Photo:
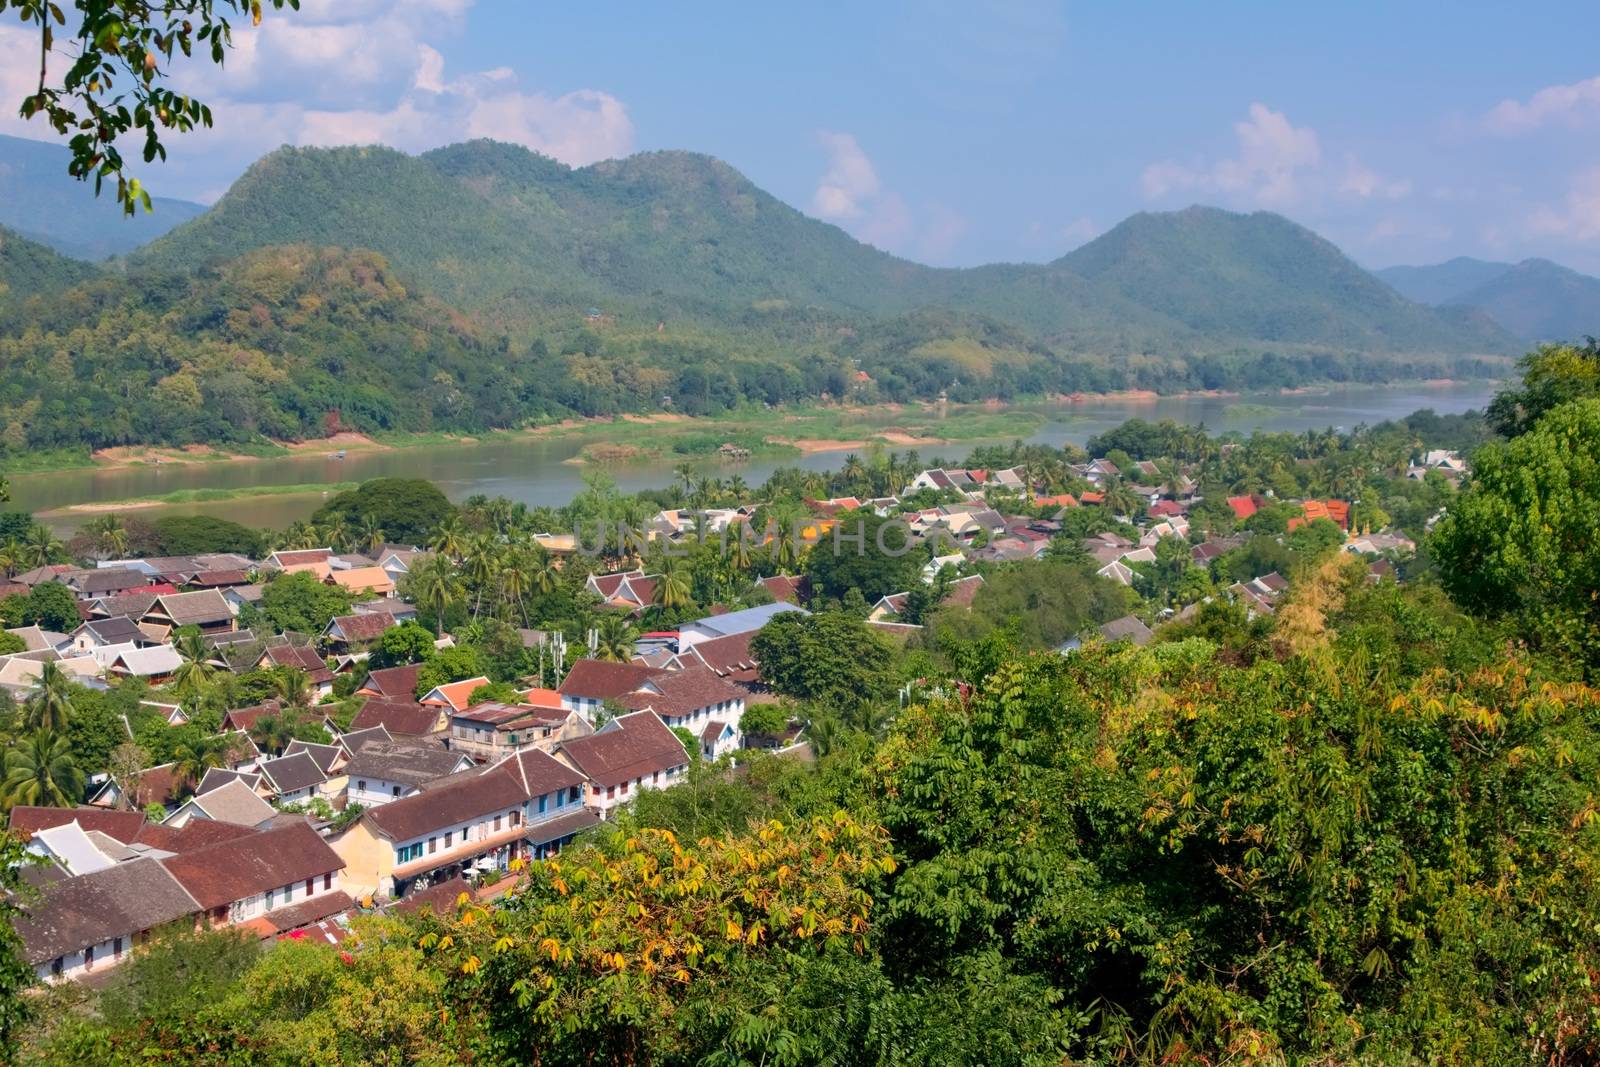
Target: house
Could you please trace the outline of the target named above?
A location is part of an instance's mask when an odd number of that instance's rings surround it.
[[[745,691],[720,677],[707,667],[691,666],[681,670],[659,674],[634,691],[619,698],[620,704],[635,711],[653,711],[669,728],[682,727],[698,735],[712,720],[731,724],[736,734],[745,709]]]
[[[677,654],[671,665],[677,670],[698,664],[708,668],[720,677],[742,688],[748,693],[760,688],[759,666],[750,649],[750,644],[756,630],[700,642]]]
[[[758,579],[757,583],[772,595],[774,602],[798,605],[808,598],[806,594],[806,579],[802,576],[775,575]]]
[[[169,681],[185,661],[175,648],[169,645],[154,645],[149,647],[128,648],[118,653],[107,668],[107,673],[119,677],[144,679],[152,685],[161,685]]]
[[[245,604],[257,604],[262,598],[262,585],[254,583],[244,585],[227,587],[222,590],[222,595],[231,612],[236,616]]]
[[[557,690],[562,699],[562,707],[579,712],[592,721],[604,701],[616,699],[635,690],[651,678],[662,672],[661,668],[591,659],[580,659],[572,664]]]
[[[369,597],[394,597],[396,590],[395,579],[381,567],[373,565],[340,570],[335,568],[325,580],[329,585],[336,585],[352,593]]]
[[[425,706],[413,700],[393,700],[376,696],[367,698],[350,723],[352,731],[381,725],[389,735],[418,737],[442,733],[448,726],[448,709],[437,706]]]
[[[163,821],[163,825],[181,829],[193,818],[250,827],[257,827],[272,820],[277,813],[241,776],[204,790],[198,790]]]
[[[691,647],[698,642],[761,629],[769,621],[777,615],[786,612],[800,612],[808,614],[805,609],[793,604],[779,602],[706,617],[685,623],[679,627],[679,649]]]
[[[604,816],[641,790],[663,788],[675,784],[688,769],[689,755],[676,734],[652,711],[641,711],[614,718],[588,736],[569,741],[558,750],[557,757],[580,773],[589,783],[585,805]]]
[[[204,633],[235,630],[235,615],[220,591],[213,589],[161,595],[140,619],[141,623],[154,629],[156,635],[163,639],[173,629],[185,626],[196,626]]]
[[[251,581],[248,571],[244,569],[220,569],[200,571],[189,578],[186,587],[190,589],[221,589],[249,585]]]
[[[345,861],[345,877],[356,893],[393,899],[467,873],[506,869],[512,859],[552,851],[596,819],[582,805],[585,782],[582,775],[540,750],[523,750],[490,767],[449,776],[412,795],[367,810],[346,829],[333,835],[329,842]]]
[[[62,577],[62,581],[83,601],[135,592],[152,584],[150,576],[138,570],[117,568],[99,568],[70,573]]]
[[[261,761],[257,768],[262,776],[262,782],[276,802],[283,804],[301,803],[319,795],[329,776],[309,753],[300,751],[293,754]]]
[[[442,684],[435,687],[420,698],[420,702],[425,706],[434,706],[448,709],[453,712],[461,711],[470,705],[471,694],[478,688],[492,684],[487,677],[479,676],[473,678]]]
[[[742,747],[743,737],[739,730],[733,723],[720,720],[714,720],[706,723],[697,736],[702,756],[706,759],[712,760]]]
[[[117,840],[97,831],[85,830],[76,820],[35,831],[28,840],[27,847],[29,852],[54,864],[69,875],[81,875],[115,865],[127,847]]]
[[[282,550],[271,553],[262,563],[262,569],[266,571],[275,571],[292,572],[292,568],[313,568],[319,564],[332,569],[327,565],[334,554],[331,548],[315,548],[302,550]]]
[[[609,606],[635,611],[648,607],[653,603],[657,576],[645,575],[642,569],[606,575],[590,575],[585,584],[586,591],[598,597]]]
[[[366,647],[376,642],[395,622],[393,617],[384,613],[369,612],[333,617],[322,633],[322,640],[329,645],[348,651]]]
[[[258,704],[225,712],[221,721],[221,730],[226,731],[242,731],[247,733],[254,730],[256,726],[263,718],[280,716],[284,711],[280,702],[274,699]]]
[[[1325,519],[1333,522],[1343,530],[1349,530],[1349,503],[1343,500],[1331,499],[1325,501],[1312,499],[1301,502],[1303,517],[1291,517],[1288,521],[1288,529],[1293,530],[1302,525]]]
[[[1129,615],[1103,624],[1099,629],[1099,633],[1108,642],[1128,641],[1139,646],[1147,645],[1153,638],[1153,633],[1147,625],[1134,616]]]
[[[565,741],[592,733],[593,728],[581,712],[561,706],[559,695],[555,706],[483,702],[454,713],[449,718],[449,742],[451,750],[472,755],[478,759],[492,761],[523,748],[537,748],[549,753]]]
[[[1385,555],[1389,554],[1408,556],[1416,552],[1416,543],[1402,534],[1380,532],[1353,537],[1343,548],[1349,552],[1368,555]]]
[[[19,805],[11,809],[8,826],[12,832],[28,836],[50,828],[77,822],[83,830],[100,833],[125,844],[133,842],[147,821],[141,811],[109,810],[97,807],[81,807],[65,808]]]
[[[378,597],[373,599],[358,601],[352,604],[352,612],[357,615],[373,615],[388,616],[392,624],[416,620],[419,615],[417,607],[397,598]]]
[[[22,943],[24,958],[41,981],[76,980],[123,962],[135,947],[147,943],[153,931],[189,918],[202,909],[193,896],[157,857],[134,857],[93,872],[73,877],[57,871],[44,877],[38,901],[28,905],[13,923]]]
[[[0,686],[19,697],[35,688],[44,663],[52,662],[74,681],[85,683],[102,675],[103,669],[96,655],[80,655],[64,658],[50,651],[35,653],[21,653],[0,657]]]
[[[410,664],[370,671],[364,685],[355,691],[357,695],[376,696],[392,700],[409,701],[415,699],[415,691],[422,664]]]
[[[416,794],[427,784],[473,768],[477,765],[469,754],[411,740],[372,740],[359,746],[341,770],[348,780],[345,794],[348,803],[357,803],[370,808]]]
[[[213,767],[206,770],[195,790],[195,795],[201,795],[212,791],[232,782],[239,782],[243,784],[259,797],[264,793],[269,793],[270,789],[264,786],[260,772],[251,770],[235,770],[219,767]]]
[[[334,676],[321,655],[308,644],[298,645],[285,642],[281,644],[271,644],[266,647],[256,665],[258,669],[289,668],[303,672],[315,695],[315,699],[319,700],[331,693]]]
[[[88,801],[91,806],[112,809],[131,808],[140,812],[154,803],[167,811],[175,810],[188,783],[176,772],[176,764],[170,762],[145,769],[132,776],[126,786],[115,777],[111,777]]]
[[[92,652],[98,649],[119,645],[129,644],[140,646],[152,644],[151,640],[132,620],[125,617],[93,618],[85,622],[68,636],[67,649],[78,652]]]
[[[264,937],[315,922],[353,907],[350,897],[342,891],[341,876],[345,863],[306,821],[294,822],[202,848],[160,861],[196,903],[210,926],[244,926]]]
[[[57,651],[67,644],[69,640],[68,635],[52,631],[47,631],[36,625],[10,628],[6,631],[24,642],[24,652]]]
[[[349,761],[351,753],[345,746],[337,743],[325,744],[298,739],[294,739],[286,746],[283,755],[288,756],[304,753],[310,756],[330,781],[340,774]]]
[[[1259,510],[1267,504],[1266,499],[1256,495],[1248,496],[1234,496],[1226,498],[1226,504],[1232,511],[1236,520],[1242,522],[1250,518]]]

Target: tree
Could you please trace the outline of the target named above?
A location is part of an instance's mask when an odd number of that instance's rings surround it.
[[[443,555],[432,555],[412,568],[406,579],[406,591],[419,608],[433,617],[436,635],[443,636],[446,612],[461,599],[461,587],[450,560]]]
[[[199,735],[179,744],[173,751],[174,777],[190,790],[196,787],[209,769],[223,767],[226,763],[231,742],[229,738],[218,735]]]
[[[82,620],[77,608],[77,599],[65,585],[58,581],[46,581],[34,586],[27,597],[23,612],[23,620],[26,625],[36,625],[46,630],[67,633],[76,628]]]
[[[37,729],[9,748],[4,757],[5,778],[0,783],[0,796],[8,808],[18,805],[70,807],[82,799],[85,777],[73,757],[70,741],[65,735]]]
[[[847,709],[892,694],[894,649],[886,638],[863,621],[836,610],[810,615],[799,612],[778,613],[751,640],[752,657],[759,663],[761,677],[780,694]]]
[[[183,662],[174,673],[172,683],[176,692],[180,694],[185,701],[198,702],[216,669],[210,661],[212,650],[199,633],[187,633],[180,636],[174,643],[176,649],[183,658]]]
[[[652,591],[652,603],[665,611],[671,611],[683,607],[691,602],[691,578],[688,567],[680,559],[670,557],[664,560]]]
[[[1600,397],[1600,342],[1591,337],[1584,345],[1547,344],[1524,356],[1518,365],[1523,377],[1518,388],[1503,390],[1495,396],[1487,411],[1488,422],[1501,435],[1511,438],[1527,432],[1548,413],[1561,405],[1583,399]]]
[[[71,134],[68,173],[79,180],[94,180],[96,194],[108,178],[116,182],[116,199],[130,215],[139,207],[151,211],[151,198],[139,180],[127,174],[118,139],[143,133],[142,157],[146,163],[167,157],[162,135],[213,125],[209,107],[187,93],[173,89],[168,81],[176,55],[186,58],[198,51],[220,67],[232,43],[229,13],[249,14],[255,24],[261,22],[262,0],[193,0],[154,9],[137,3],[79,1],[72,5],[79,21],[72,33],[74,58],[59,79],[50,76],[44,57],[54,49],[57,30],[68,25],[61,8],[44,0],[9,0],[0,10],[13,9],[24,25],[38,27],[41,56],[37,86],[20,104],[23,118],[41,117],[59,135]],[[297,9],[299,0],[267,0],[274,9]]]
[[[56,662],[41,663],[35,683],[35,689],[24,705],[23,724],[29,731],[44,731],[58,735],[66,730],[74,714],[74,709],[71,697],[71,681]]]
[[[903,521],[881,517],[870,511],[841,512],[833,530],[813,546],[808,557],[807,569],[814,595],[840,599],[851,589],[857,589],[869,605],[885,595],[909,589],[919,578],[927,554],[917,552],[911,542],[909,529]]]
[[[0,835],[0,1057],[8,1061],[14,1060],[22,1029],[37,1017],[36,999],[28,994],[36,982],[35,972],[27,961],[24,944],[16,929],[16,924],[36,897],[36,891],[26,877],[27,869],[40,859],[28,849],[23,835],[6,832]]]
[[[1596,577],[1600,572],[1600,414],[1600,397],[1551,408],[1529,431],[1504,444],[1488,444],[1475,455],[1472,479],[1428,543],[1446,589],[1469,610],[1516,619],[1528,641],[1541,648],[1572,654],[1592,672],[1600,668],[1600,600],[1596,596]]]
[[[746,736],[755,735],[775,736],[784,733],[788,726],[788,715],[781,705],[774,703],[761,703],[748,706],[740,721],[740,729]]]
[[[622,663],[630,661],[634,654],[638,631],[625,616],[612,612],[602,616],[597,627],[598,639],[595,655],[598,659]]]
[[[371,652],[368,663],[370,668],[377,669],[420,662],[433,653],[435,637],[433,633],[414,620],[408,620],[398,625],[389,627],[380,635]]]
[[[440,650],[426,660],[419,671],[414,695],[419,699],[435,687],[448,683],[488,675],[487,666],[479,649],[469,645],[460,645]]]
[[[354,599],[351,593],[339,586],[325,584],[308,571],[276,575],[263,586],[258,610],[271,624],[276,632],[291,631],[313,635],[321,633],[335,616],[349,614]]]
[[[405,544],[418,545],[427,543],[438,528],[456,514],[456,509],[436,486],[423,479],[387,477],[366,481],[356,488],[339,493],[315,512],[310,521],[320,526],[338,516],[348,528],[359,529],[370,522],[391,541]]]

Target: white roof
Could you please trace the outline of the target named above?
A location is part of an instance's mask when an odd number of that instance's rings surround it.
[[[117,657],[117,661],[127,673],[143,677],[170,674],[183,665],[185,659],[170,645],[158,645],[145,648],[128,650]]]
[[[29,843],[30,850],[55,859],[73,876],[83,875],[114,866],[116,861],[102,851],[75,820],[67,823],[34,832]]]

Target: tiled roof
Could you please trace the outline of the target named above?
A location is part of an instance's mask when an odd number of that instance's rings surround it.
[[[332,674],[322,657],[309,645],[284,644],[268,647],[265,653],[274,666],[294,668],[305,672],[313,683],[318,683],[331,680]]]
[[[159,612],[178,626],[203,624],[229,620],[233,617],[227,602],[215,588],[193,592],[172,594],[159,597],[150,612]]]
[[[368,689],[386,697],[407,700],[413,699],[421,664],[411,664],[371,671],[362,688]]]
[[[661,669],[592,659],[581,659],[573,663],[558,689],[562,695],[599,700],[614,699],[634,690],[642,684],[663,673]]]
[[[308,823],[298,822],[276,829],[268,830],[161,861],[203,908],[211,909],[344,868],[344,863]]]
[[[272,553],[271,560],[281,567],[319,563],[326,562],[332,555],[331,549],[325,548],[304,550],[289,550]]]
[[[158,860],[142,857],[77,877],[62,878],[44,886],[39,901],[26,905],[24,914],[15,919],[15,928],[22,939],[28,963],[36,965],[118,937],[125,937],[169,923],[201,910],[194,898]],[[132,942],[124,941],[124,952],[132,951]]]
[[[697,643],[680,656],[680,661],[692,661],[697,660],[722,677],[739,682],[753,681],[757,676],[757,663],[750,649],[750,642],[757,630],[740,633]]]
[[[473,678],[447,683],[436,687],[425,697],[425,701],[441,701],[455,711],[467,706],[472,692],[481,687],[491,683],[487,677],[480,676]]]
[[[389,592],[396,587],[391,575],[379,566],[368,566],[332,571],[330,577],[337,585],[350,591]]]
[[[601,786],[612,786],[687,763],[688,756],[679,738],[653,712],[638,712],[613,719],[593,735],[571,740],[562,745],[562,751],[583,774]]]
[[[327,777],[317,762],[308,752],[299,752],[263,762],[258,766],[277,793],[284,794],[311,787],[326,781]]]
[[[101,643],[106,645],[119,644],[127,642],[143,643],[149,640],[142,630],[129,618],[122,616],[104,618],[97,618],[86,621],[80,629],[91,633]]]
[[[776,601],[797,604],[801,603],[804,583],[804,578],[785,575],[775,575],[760,579],[759,584],[768,590]]]
[[[148,822],[132,843],[166,851],[179,855],[210,848],[219,844],[254,835],[256,831],[250,828],[224,822],[193,819],[179,829]]]
[[[651,690],[627,694],[618,699],[621,703],[636,710],[652,709],[662,716],[681,716],[721,703],[744,699],[745,692],[720,677],[707,667],[696,665],[677,671],[658,675],[648,683]]]
[[[602,820],[598,812],[591,809],[583,809],[542,821],[529,823],[524,838],[532,844],[539,845],[558,840],[569,835],[599,824]]]
[[[251,583],[247,571],[237,569],[225,570],[202,571],[196,574],[190,579],[189,584],[202,588],[215,588],[245,585]]]
[[[28,834],[77,821],[83,830],[101,832],[125,844],[133,841],[145,824],[146,818],[141,811],[120,811],[89,807],[65,808],[18,806],[11,809],[9,825],[12,831]]]
[[[282,710],[281,704],[276,700],[269,700],[260,704],[238,709],[232,709],[225,713],[222,722],[222,729],[242,730],[247,731],[252,730],[261,719],[280,714]]]
[[[239,771],[218,767],[208,768],[198,785],[195,792],[197,796],[202,795],[235,781],[241,782],[254,791],[262,780],[259,772]]]
[[[434,745],[403,741],[375,741],[361,745],[342,772],[353,779],[373,779],[415,785],[437,780],[462,769],[463,754]]]
[[[149,576],[138,570],[116,568],[101,568],[83,572],[68,579],[68,584],[85,596],[110,594],[134,590],[150,585]]]
[[[473,888],[465,877],[457,876],[448,880],[411,893],[393,905],[394,910],[403,913],[411,913],[427,908],[438,914],[454,914],[457,903],[462,893],[466,893],[469,900],[473,899]]]
[[[338,616],[330,621],[329,628],[330,632],[336,629],[342,639],[348,642],[364,642],[376,640],[389,628],[394,624],[392,615],[380,613],[369,613]]]
[[[316,923],[349,910],[356,905],[349,895],[341,890],[309,897],[296,904],[276,909],[260,917],[273,928],[272,934],[280,934]]]
[[[412,839],[442,828],[466,823],[499,810],[507,810],[529,798],[583,784],[582,776],[540,750],[526,749],[487,769],[454,775],[434,783],[427,791],[373,808],[362,816],[384,835],[396,842]]]
[[[285,757],[303,752],[310,756],[324,773],[331,775],[334,764],[346,754],[338,745],[322,744],[295,739],[289,743],[284,752]]]
[[[352,731],[382,725],[389,733],[415,736],[433,733],[439,729],[439,708],[425,706],[413,700],[390,700],[380,697],[369,697],[351,721]]]
[[[275,809],[259,797],[250,786],[241,780],[235,779],[192,798],[192,802],[212,820],[243,826],[254,827],[271,819],[275,813]]]

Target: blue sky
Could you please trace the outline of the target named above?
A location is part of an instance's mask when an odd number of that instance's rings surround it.
[[[927,3],[773,5],[541,3],[513,0],[306,0],[301,15],[269,13],[261,30],[240,29],[241,51],[222,74],[195,70],[188,83],[215,105],[220,128],[175,151],[171,165],[146,177],[162,193],[211,200],[255,157],[280,143],[386,142],[412,151],[477,135],[519,141],[575,164],[652,148],[686,148],[720,156],[786,202],[900,254],[939,264],[1052,259],[1134,212],[1209,203],[1242,210],[1274,209],[1317,229],[1369,267],[1466,255],[1511,259],[1540,254],[1591,272],[1600,268],[1600,7],[1582,3],[1430,5]],[[26,44],[9,29],[0,35],[0,69]],[[4,131],[43,136],[8,119]]]

